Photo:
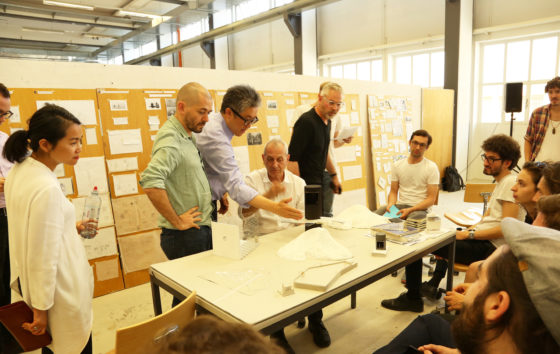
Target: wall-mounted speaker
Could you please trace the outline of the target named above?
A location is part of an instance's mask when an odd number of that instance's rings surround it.
[[[505,112],[509,113],[516,112],[522,112],[522,97],[523,83],[506,83],[505,90]]]

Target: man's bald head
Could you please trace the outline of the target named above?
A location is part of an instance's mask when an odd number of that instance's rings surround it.
[[[202,97],[206,98],[211,99],[211,95],[205,87],[198,83],[194,82],[190,82],[181,87],[178,93],[177,98],[177,104],[180,102],[184,102],[188,106],[192,106],[198,103]]]

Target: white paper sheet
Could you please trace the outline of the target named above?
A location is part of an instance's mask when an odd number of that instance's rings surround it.
[[[58,179],[62,189],[64,195],[70,195],[74,194],[73,186],[71,177],[67,177],[69,178],[60,178]]]
[[[357,112],[351,112],[350,115],[351,124],[358,125],[356,124],[360,124],[360,120],[359,113]]]
[[[126,130],[108,130],[107,132],[109,139],[109,144],[111,155],[142,152],[143,150],[142,146],[141,129],[128,129]]]
[[[335,140],[336,140],[340,141],[350,137],[357,131],[358,127],[354,126],[344,126]]]
[[[357,110],[357,104],[356,100],[351,100],[351,109],[353,110]]]
[[[378,201],[380,206],[386,205],[387,204],[386,195],[384,190],[382,190],[378,192],[378,196],[379,200]]]
[[[386,187],[387,183],[387,182],[381,175],[378,180],[378,183],[377,183],[380,187],[384,189]]]
[[[275,100],[268,100],[266,101],[267,105],[267,109],[270,110],[276,110],[278,107],[277,101]]]
[[[93,157],[80,158],[74,168],[74,172],[79,196],[88,196],[96,185],[100,194],[108,192],[107,178],[106,175],[105,160],[103,156]]]
[[[137,177],[137,173],[129,173],[127,174],[113,175],[114,188],[115,196],[120,196],[134,194],[138,194]]]
[[[339,114],[340,124],[340,126],[350,126],[350,116],[347,114]]]
[[[160,110],[161,108],[161,99],[159,98],[145,98],[146,111],[147,110]]]
[[[351,166],[344,166],[342,167],[343,177],[346,181],[354,179],[361,179],[362,177],[362,166],[360,165],[355,165]]]
[[[380,149],[381,147],[381,140],[377,139],[374,139],[372,140],[373,144],[373,148],[376,149]]]
[[[128,109],[127,104],[127,100],[109,100],[110,110],[113,111],[127,111]]]
[[[10,111],[12,111],[13,115],[12,116],[9,120],[10,122],[15,123],[21,122],[21,118],[20,113],[19,106],[11,106]]]
[[[96,128],[85,128],[86,142],[86,144],[91,145],[97,145],[98,143],[97,139]]]
[[[350,145],[350,146],[346,145],[340,147],[336,149],[334,149],[335,154],[335,158],[338,163],[345,162],[351,162],[356,161],[356,154],[354,146]]]
[[[85,249],[88,260],[114,255],[118,254],[117,249],[117,245],[116,241],[115,230],[113,226],[105,228],[100,228],[97,235],[91,239],[87,239],[81,238],[84,244]]]
[[[113,279],[118,277],[119,273],[118,258],[115,258],[96,262],[95,265],[95,272],[97,281],[103,281]]]
[[[286,109],[286,120],[289,127],[293,127],[294,123],[295,123],[294,116],[295,109]],[[296,117],[295,119],[297,119]]]
[[[268,128],[278,128],[279,126],[279,117],[275,115],[268,115],[266,116],[267,124]]]
[[[392,125],[392,129],[394,137],[395,136],[403,136],[403,133],[402,124],[400,120],[393,120]]]
[[[134,170],[138,170],[138,157],[128,157],[126,158],[110,159],[106,160],[109,173],[129,171]]]
[[[246,175],[250,173],[250,166],[249,157],[248,146],[239,146],[237,147],[233,147],[235,158],[236,161],[239,167],[242,174]]]
[[[113,119],[114,125],[128,125],[128,117],[114,117]]]
[[[412,123],[408,122],[405,124],[406,128],[406,132],[407,140],[410,140],[410,138],[414,130],[413,127]]]
[[[388,136],[386,134],[382,134],[381,137],[381,147],[384,149],[388,148]]]
[[[295,104],[294,99],[286,99],[285,102],[287,105],[293,105]]]
[[[95,104],[93,100],[47,100],[43,101],[36,101],[37,109],[43,107],[46,103],[50,103],[58,105],[65,108],[71,113],[78,118],[83,125],[97,125],[97,120],[96,113]]]

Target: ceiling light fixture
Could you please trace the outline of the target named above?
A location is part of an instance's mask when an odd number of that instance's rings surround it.
[[[50,34],[63,34],[66,32],[59,30],[55,30],[39,28],[23,27],[22,26],[22,31],[29,32],[38,32]]]
[[[150,14],[145,13],[135,12],[123,10],[118,10],[116,14],[118,16],[127,16],[142,17],[155,19],[160,18],[163,16]]]
[[[47,0],[43,0],[43,4],[47,5],[58,6],[74,8],[92,11],[95,10],[93,6],[84,5],[69,3]]]

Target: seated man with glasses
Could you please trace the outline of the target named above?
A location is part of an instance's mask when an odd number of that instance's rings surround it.
[[[393,205],[399,209],[398,216],[402,219],[409,217],[416,219],[426,218],[428,209],[435,203],[438,192],[439,184],[439,171],[437,165],[432,161],[424,157],[424,154],[432,142],[432,138],[426,130],[421,129],[413,132],[409,141],[410,153],[408,157],[395,162],[391,170],[391,186],[387,204],[380,207],[375,213],[382,215],[389,211]]]
[[[484,168],[483,173],[492,177],[496,180],[497,184],[493,192],[485,214],[479,223],[464,231],[456,231],[456,243],[455,262],[467,264],[477,261],[486,259],[495,249],[504,243],[500,222],[504,217],[512,217],[522,221],[525,217],[525,212],[514,200],[512,188],[516,181],[516,176],[510,171],[516,166],[521,154],[519,144],[509,136],[501,134],[490,137],[483,142],[482,147],[484,153],[482,157]],[[445,276],[447,268],[447,260],[438,260],[432,279],[427,282],[421,283],[422,269],[421,261],[415,262],[406,267],[406,286],[408,291],[393,299],[383,301],[382,306],[393,310],[423,312],[423,303],[421,296],[437,300],[439,283]],[[434,252],[434,254],[447,258],[448,250],[446,246]]]
[[[216,202],[220,200],[220,213],[224,214],[227,210],[227,200],[226,193],[243,208],[253,207],[266,210],[286,218],[299,219],[303,217],[302,212],[288,205],[290,198],[275,202],[261,195],[254,189],[247,185],[236,161],[231,141],[234,135],[240,137],[254,124],[258,122],[257,114],[261,101],[259,94],[252,87],[245,85],[238,85],[229,88],[223,98],[220,111],[209,116],[209,120],[204,129],[196,138],[198,148],[202,157],[206,174],[211,187],[214,210],[212,214],[212,220],[217,221],[217,211]]]

